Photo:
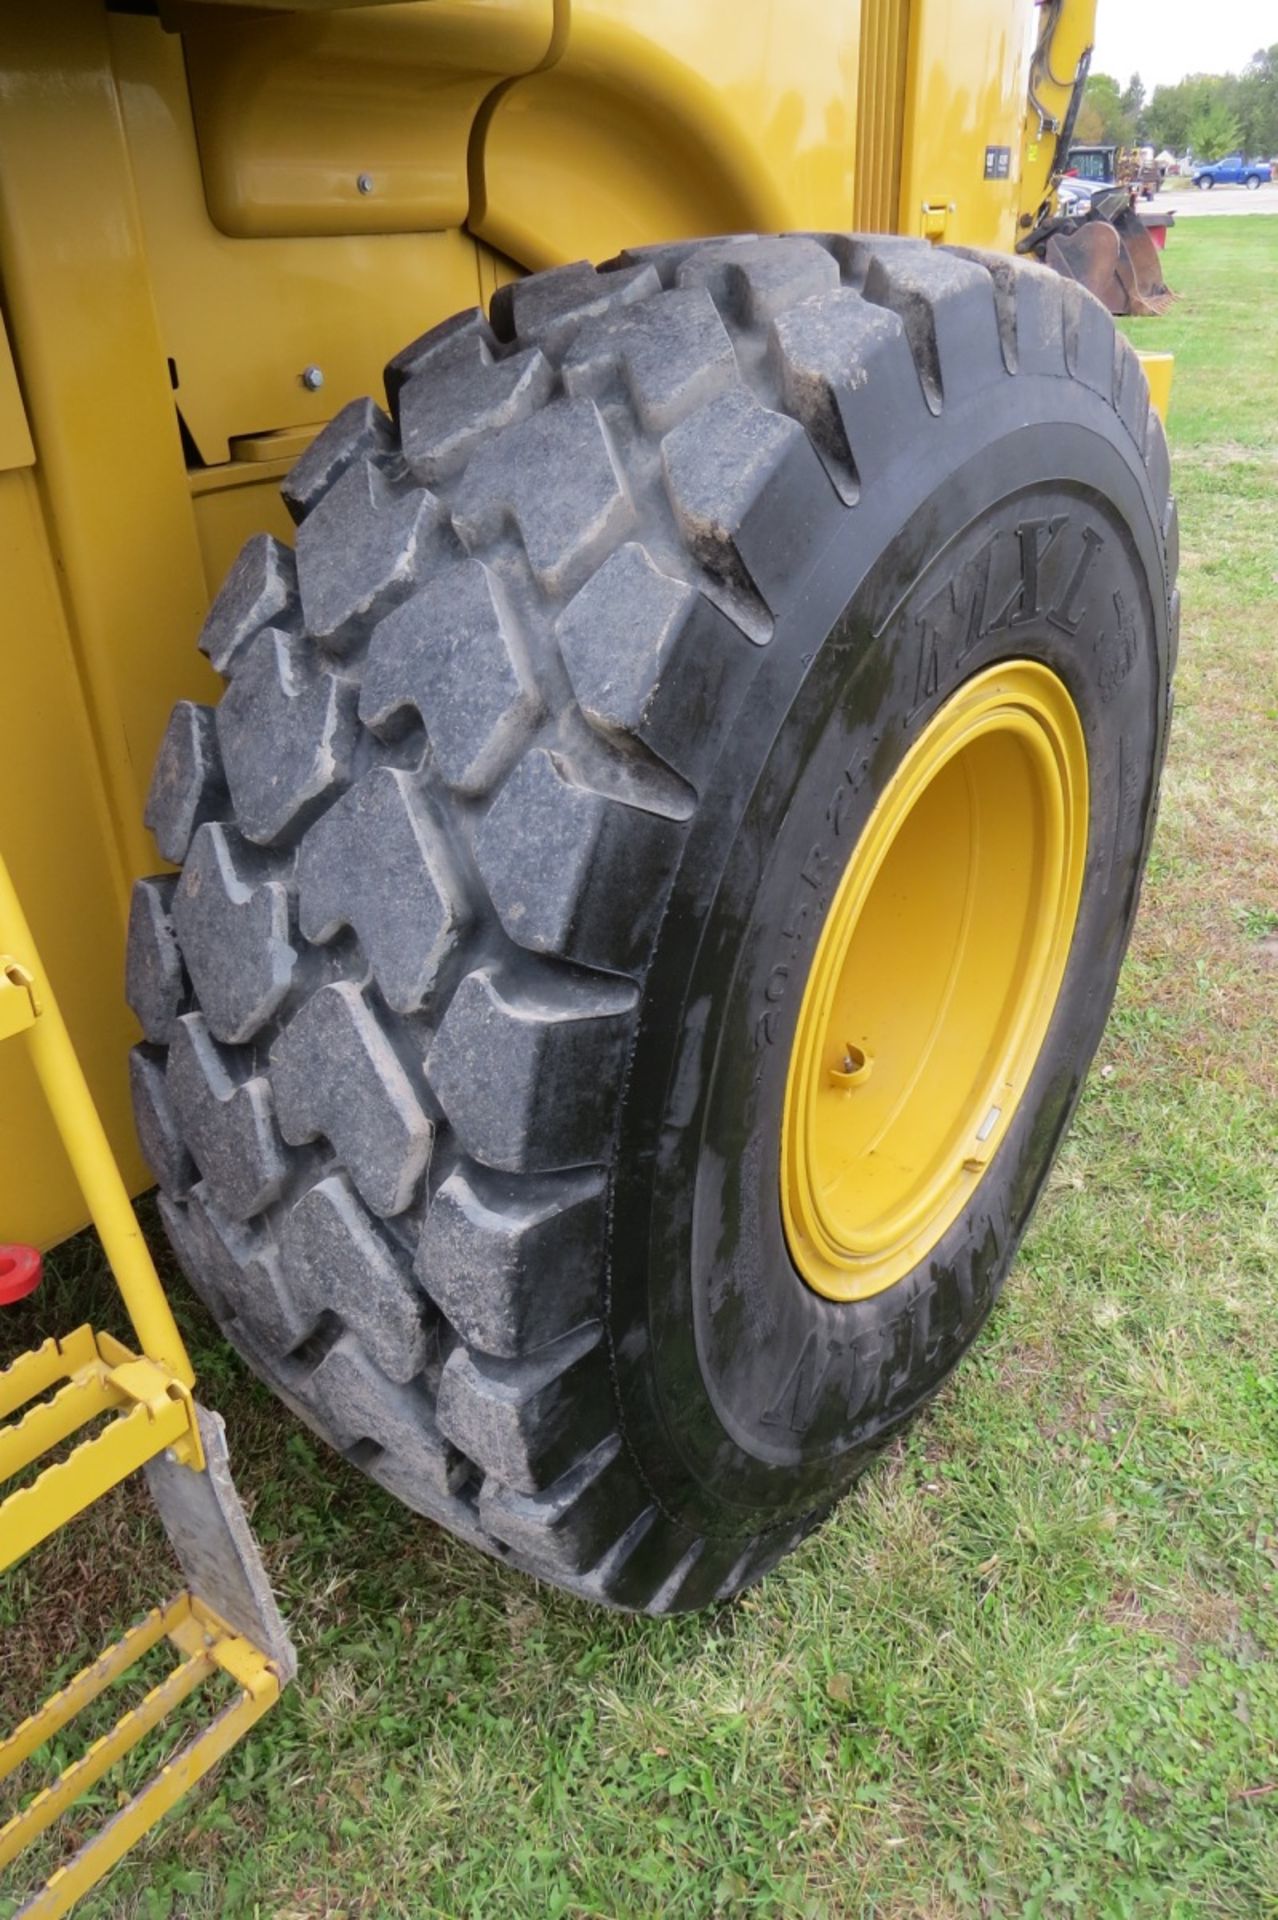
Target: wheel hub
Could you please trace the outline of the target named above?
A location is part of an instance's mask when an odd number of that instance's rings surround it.
[[[935,715],[892,776],[855,847],[827,913],[803,996],[789,1066],[782,1129],[782,1205],[789,1252],[804,1281],[831,1300],[863,1299],[897,1282],[925,1256],[960,1213],[1007,1131],[1041,1049],[1064,973],[1079,905],[1088,827],[1088,767],[1081,722],[1062,680],[1038,662],[1020,660],[986,670],[962,686]]]

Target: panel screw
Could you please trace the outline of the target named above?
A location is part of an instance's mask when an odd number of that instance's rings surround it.
[[[306,390],[313,392],[320,390],[324,384],[324,375],[322,369],[316,365],[309,365],[303,369],[300,377],[301,383]]]
[[[370,173],[362,172],[357,176],[356,182],[358,193],[366,196],[372,193],[374,189],[374,178]]]

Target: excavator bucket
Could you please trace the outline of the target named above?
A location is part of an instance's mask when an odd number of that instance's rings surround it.
[[[1047,239],[1043,258],[1049,266],[1086,286],[1114,315],[1149,316],[1164,313],[1176,297],[1162,278],[1159,252],[1134,211],[1125,207],[1109,216],[1096,212],[1071,227],[1056,231]]]

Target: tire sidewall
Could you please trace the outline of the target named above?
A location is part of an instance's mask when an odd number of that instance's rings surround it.
[[[623,1112],[609,1251],[609,1329],[624,1430],[659,1494],[706,1531],[748,1531],[830,1503],[955,1365],[990,1311],[1071,1113],[1106,1018],[1134,912],[1166,727],[1168,645],[1163,555],[1147,476],[1133,440],[1107,400],[1070,380],[1017,377],[952,408],[898,460],[794,592],[704,795],[669,902],[648,983]],[[1088,741],[1092,803],[1083,906],[1056,1012],[1025,1098],[970,1206],[911,1275],[866,1303],[829,1303],[805,1286],[788,1259],[779,1210],[779,1125],[786,1067],[804,981],[831,890],[885,780],[940,704],[971,674],[1012,656],[1042,659],[1071,689]],[[1045,552],[1038,615],[985,631],[967,648],[942,633],[936,674],[928,677],[921,638],[954,578],[989,549],[994,575],[1020,547],[1019,528],[1065,517],[1058,548]],[[1076,631],[1046,619],[1077,563],[1086,526],[1105,546],[1087,581]],[[1108,598],[1108,626],[1091,611],[1098,593]]]

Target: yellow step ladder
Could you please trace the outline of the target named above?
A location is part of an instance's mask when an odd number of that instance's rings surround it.
[[[129,1315],[139,1351],[85,1325],[24,1354],[0,1373],[0,1574],[140,1468],[188,1584],[175,1598],[152,1611],[0,1742],[0,1786],[15,1779],[40,1750],[166,1642],[175,1657],[169,1674],[0,1827],[0,1888],[8,1888],[21,1855],[183,1703],[218,1676],[229,1676],[235,1693],[96,1833],[31,1893],[17,1920],[50,1920],[67,1912],[267,1711],[296,1672],[295,1657],[231,1479],[222,1422],[195,1402],[193,1371],[3,859],[0,857],[0,1038],[25,1041]],[[26,1250],[0,1248],[0,1280]]]

